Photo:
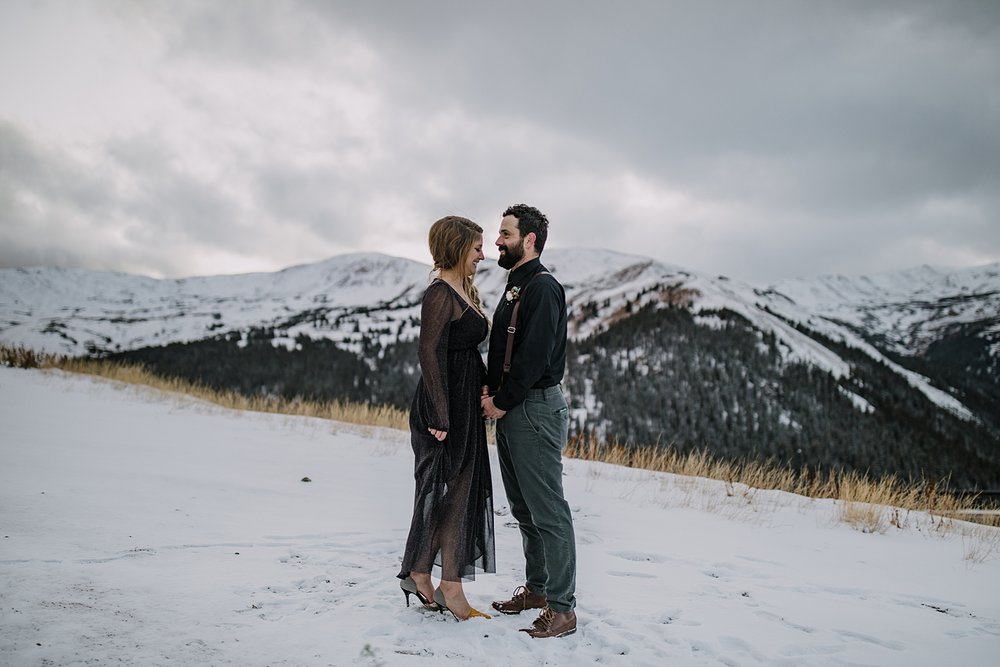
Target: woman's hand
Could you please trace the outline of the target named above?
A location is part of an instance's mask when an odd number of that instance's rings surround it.
[[[431,428],[428,428],[428,431],[440,442],[444,440],[447,435],[447,431],[439,430]]]
[[[506,413],[506,411],[499,409],[494,405],[492,396],[481,396],[481,404],[484,417],[498,420],[503,418]]]

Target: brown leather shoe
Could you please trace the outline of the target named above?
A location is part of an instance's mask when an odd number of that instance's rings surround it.
[[[566,612],[556,612],[547,606],[533,623],[531,628],[521,629],[534,638],[563,637],[574,633],[577,628],[577,621],[575,612],[571,610]]]
[[[527,586],[519,586],[515,590],[511,599],[504,601],[494,601],[491,606],[496,610],[504,614],[518,614],[528,609],[543,609],[547,607],[547,601],[545,596],[532,592]]]

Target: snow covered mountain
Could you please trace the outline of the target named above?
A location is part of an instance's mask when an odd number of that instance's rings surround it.
[[[640,442],[667,441],[691,447],[721,447],[725,454],[749,451],[789,460],[829,433],[839,434],[821,455],[832,463],[889,471],[910,455],[906,443],[918,438],[927,458],[940,447],[959,447],[966,468],[1000,457],[1000,424],[995,409],[1000,399],[1000,264],[955,271],[928,268],[868,277],[828,276],[761,287],[636,256],[600,250],[552,248],[545,252],[544,263],[566,285],[572,338],[567,381],[579,433],[587,430]],[[420,297],[431,275],[428,264],[371,253],[346,255],[273,273],[160,280],[126,274],[45,268],[0,270],[0,343],[70,355],[117,355],[183,374],[210,384],[217,380],[201,360],[249,346],[247,355],[230,360],[242,377],[240,390],[249,390],[248,369],[266,366],[255,392],[307,392],[318,383],[316,365],[340,364],[337,378],[327,373],[329,384],[352,384],[358,393],[343,398],[403,404],[416,369],[410,346],[419,331]],[[488,310],[502,294],[507,272],[485,261],[476,280]],[[287,383],[280,375],[291,359],[261,361],[267,349],[299,355],[309,375]],[[874,466],[867,464],[872,441],[889,448]],[[669,416],[692,415],[689,421],[670,422]],[[926,469],[923,461],[910,463],[910,471]],[[197,364],[188,352],[200,348]]]
[[[68,355],[111,353],[259,328],[280,330],[275,340],[292,346],[299,335],[333,340],[345,349],[359,353],[363,339],[388,343],[415,338],[419,324],[419,299],[431,273],[427,264],[378,254],[353,254],[270,273],[160,280],[129,274],[46,268],[0,270],[0,342]],[[713,324],[713,312],[728,308],[777,338],[784,358],[814,365],[838,377],[851,372],[844,358],[797,328],[797,324],[858,349],[896,368],[911,384],[944,407],[967,418],[972,415],[960,402],[885,356],[886,351],[908,356],[924,353],[931,344],[957,332],[970,330],[988,345],[991,356],[1000,356],[1000,263],[956,272],[927,268],[869,277],[826,276],[812,280],[788,280],[764,289],[720,276],[714,277],[641,257],[593,249],[550,249],[545,255],[545,263],[567,288],[573,338],[585,338],[647,305],[689,307],[705,325]],[[476,279],[489,310],[501,293],[507,272],[488,261]]]
[[[888,349],[900,355],[914,356],[926,353],[934,343],[964,330],[988,340],[991,356],[1000,355],[1000,262],[968,269],[947,271],[926,266],[900,272],[861,277],[825,276],[811,280],[787,280],[773,286],[773,290],[787,297],[798,306],[825,320],[845,326],[861,335],[878,340]]]
[[[414,315],[430,268],[414,261],[374,254],[353,254],[270,273],[160,280],[126,274],[45,268],[0,270],[0,340],[9,344],[18,344],[42,351],[71,355],[115,352],[155,345],[196,340],[221,333],[260,327],[279,327],[348,342],[358,339],[351,334],[361,321],[369,328],[378,320],[394,320],[404,335],[413,335],[414,328],[405,325]],[[392,313],[382,318],[369,313]]]

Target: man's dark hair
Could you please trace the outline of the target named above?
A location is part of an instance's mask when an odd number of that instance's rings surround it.
[[[549,222],[544,214],[536,208],[523,204],[517,204],[509,207],[505,210],[502,217],[513,216],[518,220],[518,228],[522,237],[534,232],[536,236],[535,249],[538,254],[542,253],[546,241]]]

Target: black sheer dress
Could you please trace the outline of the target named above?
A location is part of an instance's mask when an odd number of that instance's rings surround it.
[[[415,457],[415,494],[413,514],[399,578],[406,578],[411,571],[429,573],[433,564],[441,567],[441,578],[448,581],[474,578],[476,568],[488,573],[495,573],[495,553],[491,475],[480,398],[485,380],[485,367],[477,346],[487,337],[487,320],[447,283],[438,279],[431,283],[423,296],[419,342],[421,374],[410,410],[411,442]],[[440,443],[427,429],[447,430],[447,437]]]

